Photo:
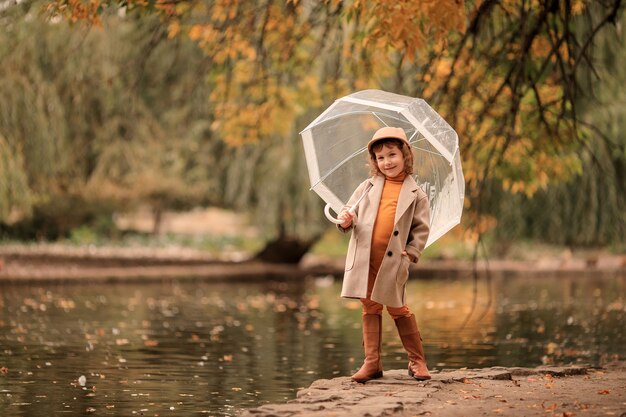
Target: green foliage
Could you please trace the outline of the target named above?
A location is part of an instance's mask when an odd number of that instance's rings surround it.
[[[626,81],[626,73],[623,69],[626,62],[626,35],[622,29],[626,21],[626,15],[616,25],[601,33],[595,38],[594,53],[596,63],[594,68],[583,67],[579,75],[583,93],[579,98],[579,109],[583,114],[581,127],[584,132],[579,157],[582,167],[581,171],[566,182],[545,187],[531,198],[518,195],[503,194],[499,196],[499,223],[497,234],[500,240],[510,240],[526,237],[552,243],[579,246],[604,245],[618,247],[625,242],[626,230],[626,137],[622,132],[626,130],[626,91],[622,88]]]
[[[66,239],[60,239],[64,244],[80,246],[90,245],[95,247],[112,248],[168,248],[177,247],[197,249],[214,255],[218,258],[226,253],[235,253],[240,252],[246,257],[261,250],[264,244],[264,240],[238,235],[188,235],[167,233],[156,236],[152,234],[136,232],[115,232],[113,237],[109,236],[112,229],[104,230],[97,225],[91,225],[85,224],[71,230]]]
[[[73,243],[80,246],[85,245],[95,245],[99,240],[99,236],[94,230],[94,229],[86,225],[81,226],[72,230],[68,239]]]
[[[211,117],[206,108],[207,86],[202,81],[209,65],[195,45],[183,39],[167,42],[165,29],[158,16],[147,17],[142,20],[107,18],[108,30],[70,27],[66,22],[46,22],[38,18],[35,2],[25,2],[33,7],[14,7],[4,11],[3,19],[10,22],[0,36],[0,87],[3,92],[0,103],[0,221],[31,220],[31,224],[51,222],[57,225],[41,232],[52,237],[66,233],[73,225],[57,216],[82,220],[81,208],[66,204],[69,200],[96,209],[102,200],[112,203],[115,209],[125,209],[145,201],[157,208],[185,208],[208,200],[220,181],[206,172],[206,156],[212,152],[208,126]]]

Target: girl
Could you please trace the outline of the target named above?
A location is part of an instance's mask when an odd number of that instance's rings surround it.
[[[410,262],[417,263],[429,235],[429,209],[428,198],[412,177],[413,169],[413,156],[404,129],[384,126],[374,134],[368,145],[371,178],[363,182],[356,190],[338,217],[343,223],[338,226],[343,232],[352,231],[347,256],[341,297],[359,298],[362,303],[363,342],[365,353],[365,361],[359,371],[352,376],[353,380],[360,383],[383,376],[381,358],[381,332],[383,304],[394,320],[400,337],[409,359],[408,374],[418,380],[426,380],[431,378],[427,368],[420,335],[415,318],[405,303],[405,285],[408,278],[408,270]],[[347,210],[364,192],[368,192],[353,215]]]

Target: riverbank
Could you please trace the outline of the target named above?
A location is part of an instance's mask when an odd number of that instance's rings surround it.
[[[561,417],[584,416],[626,416],[626,364],[618,361],[603,368],[580,366],[526,368],[507,368],[499,367],[471,370],[451,370],[434,373],[431,381],[418,382],[407,376],[405,370],[385,371],[383,378],[362,384],[352,382],[349,377],[317,380],[309,388],[298,391],[296,399],[284,404],[272,404],[246,410],[241,415],[245,417],[316,416],[391,416],[404,417],[421,415],[444,417],[493,415],[512,416],[557,416]]]
[[[218,257],[196,249],[179,247],[163,248],[121,248],[77,247],[50,244],[46,245],[0,245],[0,283],[21,283],[42,281],[101,282],[184,280],[228,280],[289,279],[310,276],[330,276],[341,278],[343,271],[343,259],[308,254],[298,265],[262,263],[249,259],[250,255],[243,253],[231,253]],[[423,278],[455,278],[472,277],[475,270],[481,275],[506,276],[516,275],[559,276],[615,275],[626,276],[626,256],[605,253],[587,257],[567,256],[547,256],[529,260],[494,259],[476,262],[455,260],[426,260],[411,268],[411,276]]]

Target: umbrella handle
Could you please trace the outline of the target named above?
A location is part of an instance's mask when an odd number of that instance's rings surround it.
[[[369,183],[361,196],[354,204],[349,210],[350,214],[355,215],[357,207],[367,194],[372,187],[372,183]],[[330,204],[327,203],[325,207],[324,212],[328,220],[335,224],[339,225],[339,224],[343,223],[343,220],[340,220],[333,217],[330,212]]]
[[[330,212],[330,208],[331,208],[330,204],[326,204],[324,211],[326,218],[331,222],[338,225],[344,222],[344,221],[333,217],[331,213]]]

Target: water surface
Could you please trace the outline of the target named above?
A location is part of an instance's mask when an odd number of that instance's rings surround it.
[[[26,286],[0,286],[0,416],[99,415],[234,415],[239,409],[294,399],[296,391],[317,379],[351,374],[362,361],[359,301],[339,299],[340,285],[324,277],[296,282],[119,284]],[[444,280],[410,281],[408,288],[408,303],[418,318],[430,369],[577,363],[600,364],[626,357],[625,317],[626,279],[622,277],[590,277],[581,278],[513,277],[498,279],[488,285],[482,279],[477,288],[476,306],[472,311],[473,285],[471,280]],[[406,368],[406,357],[391,319],[384,313],[383,362],[386,369]],[[467,325],[460,329],[471,311]]]

